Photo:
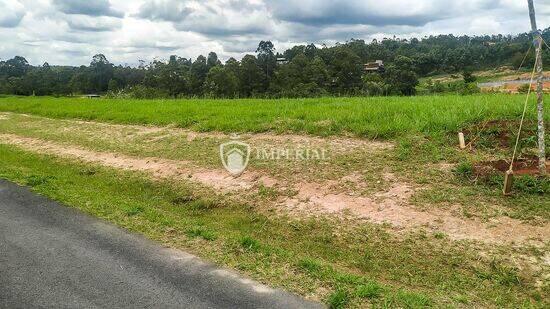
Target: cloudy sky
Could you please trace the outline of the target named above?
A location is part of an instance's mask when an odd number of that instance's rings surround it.
[[[272,40],[280,52],[293,45],[311,42],[330,45],[353,38],[369,40],[387,37],[420,37],[432,34],[492,34],[501,33],[512,34],[529,31],[527,0],[297,0],[37,0],[0,0],[0,59],[6,59],[18,55],[24,56],[34,65],[47,61],[51,64],[66,64],[75,65],[88,64],[93,54],[102,53],[113,63],[135,65],[139,60],[166,59],[172,54],[190,58],[215,50],[221,58],[238,57],[254,51],[260,40]],[[550,27],[550,0],[535,0],[540,28]]]

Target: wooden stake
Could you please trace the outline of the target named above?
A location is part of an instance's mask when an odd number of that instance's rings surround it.
[[[460,149],[464,149],[466,148],[465,139],[463,132],[461,132],[458,134],[459,140]]]
[[[536,59],[539,59],[536,63],[537,79],[537,104],[538,126],[539,165],[539,171],[541,175],[546,175],[546,164],[545,141],[544,115],[543,92],[543,82],[544,78],[543,74],[542,47],[543,40],[540,32],[537,27],[535,11],[533,0],[528,0],[529,12],[532,30],[535,37],[536,51]]]
[[[504,185],[503,190],[503,194],[507,196],[511,194],[512,190],[513,182],[514,178],[514,174],[513,170],[508,170],[505,174]]]

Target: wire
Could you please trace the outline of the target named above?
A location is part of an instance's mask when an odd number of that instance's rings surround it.
[[[532,48],[532,46],[533,45],[529,44],[529,48],[524,57],[518,69],[517,70],[515,75],[518,75],[519,73],[519,72],[523,66],[524,62],[525,64],[525,60],[526,60],[528,55]]]
[[[510,166],[509,171],[513,171],[513,166],[517,152],[518,144],[519,146],[520,137],[527,109],[529,98],[530,98],[531,90],[535,74],[537,65],[540,60],[537,54],[535,61],[535,64],[532,72],[526,99],[525,101],[522,115],[519,128],[513,153]]]

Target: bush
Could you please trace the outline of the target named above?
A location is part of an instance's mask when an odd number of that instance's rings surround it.
[[[472,83],[465,83],[467,84],[463,84],[463,86],[459,89],[458,93],[462,95],[468,95],[480,93],[480,89],[479,88],[476,84]]]
[[[145,85],[136,85],[134,86],[130,86],[118,91],[109,91],[106,96],[107,98],[130,99],[161,99],[170,97],[169,93],[164,90],[156,88],[144,86]]]
[[[530,87],[530,85],[528,84],[523,84],[519,87],[518,88],[518,92],[521,93],[527,93],[529,91]]]
[[[324,96],[328,94],[323,88],[318,87],[316,83],[297,83],[293,88],[286,90],[282,90],[279,95],[280,97],[289,98],[306,98],[319,97]]]
[[[477,79],[473,74],[471,70],[468,69],[463,71],[463,77],[464,83],[469,84],[475,82]]]
[[[444,84],[440,81],[436,81],[434,82],[428,82],[427,85],[427,89],[428,89],[430,93],[442,93],[446,91],[446,88]]]

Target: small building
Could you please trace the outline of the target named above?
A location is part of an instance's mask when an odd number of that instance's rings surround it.
[[[384,64],[382,60],[376,60],[375,62],[371,62],[366,64],[364,64],[364,68],[365,72],[370,73],[381,73],[385,72],[385,69]]]
[[[287,64],[289,61],[285,58],[282,57],[278,57],[276,60],[276,61],[278,65]]]

